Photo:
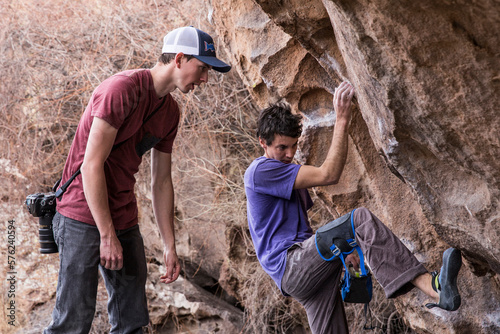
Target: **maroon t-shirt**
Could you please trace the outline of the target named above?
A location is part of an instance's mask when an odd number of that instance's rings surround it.
[[[135,176],[142,161],[142,154],[152,147],[162,152],[171,153],[173,144],[177,131],[180,115],[177,103],[170,94],[162,98],[158,98],[154,89],[152,77],[150,71],[142,69],[125,71],[117,74],[104,81],[96,88],[80,121],[64,168],[61,184],[67,181],[81,166],[84,156],[93,117],[103,119],[118,130],[114,145],[120,145],[111,152],[104,166],[106,178],[109,205],[115,229],[125,229],[137,225],[137,205],[134,192]],[[81,174],[71,184],[57,205],[57,211],[70,218],[92,225],[96,225],[86,201],[83,190]],[[143,125],[144,120],[161,104],[160,109]]]

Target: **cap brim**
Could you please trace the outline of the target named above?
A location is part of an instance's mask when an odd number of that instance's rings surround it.
[[[194,55],[192,56],[210,66],[215,70],[219,72],[225,73],[231,70],[231,66],[222,61],[215,57],[209,56],[200,56]]]

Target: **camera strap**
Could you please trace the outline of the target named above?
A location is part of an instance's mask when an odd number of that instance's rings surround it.
[[[81,168],[79,168],[60,188],[55,191],[55,196],[56,198],[60,198],[66,191],[69,186],[74,180],[81,172]],[[154,116],[154,114],[160,110],[164,104],[166,99],[166,97],[164,97],[160,105],[150,114],[146,117],[144,119],[141,127]],[[123,141],[114,145],[112,148],[111,152],[113,151],[122,145],[132,137],[129,137]],[[59,185],[62,179],[61,177],[55,184],[53,188],[54,191]]]

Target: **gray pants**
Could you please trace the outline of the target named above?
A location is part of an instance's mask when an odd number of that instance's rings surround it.
[[[316,248],[314,235],[303,242],[293,245],[288,251],[286,268],[282,281],[282,289],[302,304],[306,311],[311,329],[314,334],[325,333],[340,334],[349,332],[342,299],[340,292],[340,280],[342,273],[343,264],[338,258],[330,262],[324,261],[319,255]],[[393,233],[375,216],[367,208],[357,208],[354,213],[353,219],[355,228],[356,241],[361,248],[375,278],[383,288],[387,298],[392,298],[410,291],[414,286],[410,283],[413,279],[427,271]]]
[[[143,241],[138,225],[128,229],[116,231],[118,238],[122,244],[124,263],[122,269],[117,271],[109,270],[100,266],[100,235],[97,227],[74,220],[57,213],[53,220],[54,237],[59,249],[60,266],[56,297],[56,304],[52,314],[52,323],[45,329],[44,334],[55,333],[89,333],[95,312],[98,283],[98,270],[100,270],[105,282],[109,297],[108,302],[108,310],[109,320],[112,326],[110,333],[143,333],[142,326],[148,326],[149,320],[145,290],[147,271]]]

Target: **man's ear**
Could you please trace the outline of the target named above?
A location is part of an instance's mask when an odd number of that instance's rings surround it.
[[[259,143],[261,147],[265,150],[267,149],[267,145],[265,140],[260,137],[259,138]]]
[[[182,57],[183,59],[184,55],[182,52],[178,52],[180,53],[177,53],[174,60],[175,62],[176,67],[179,68],[180,68]]]

